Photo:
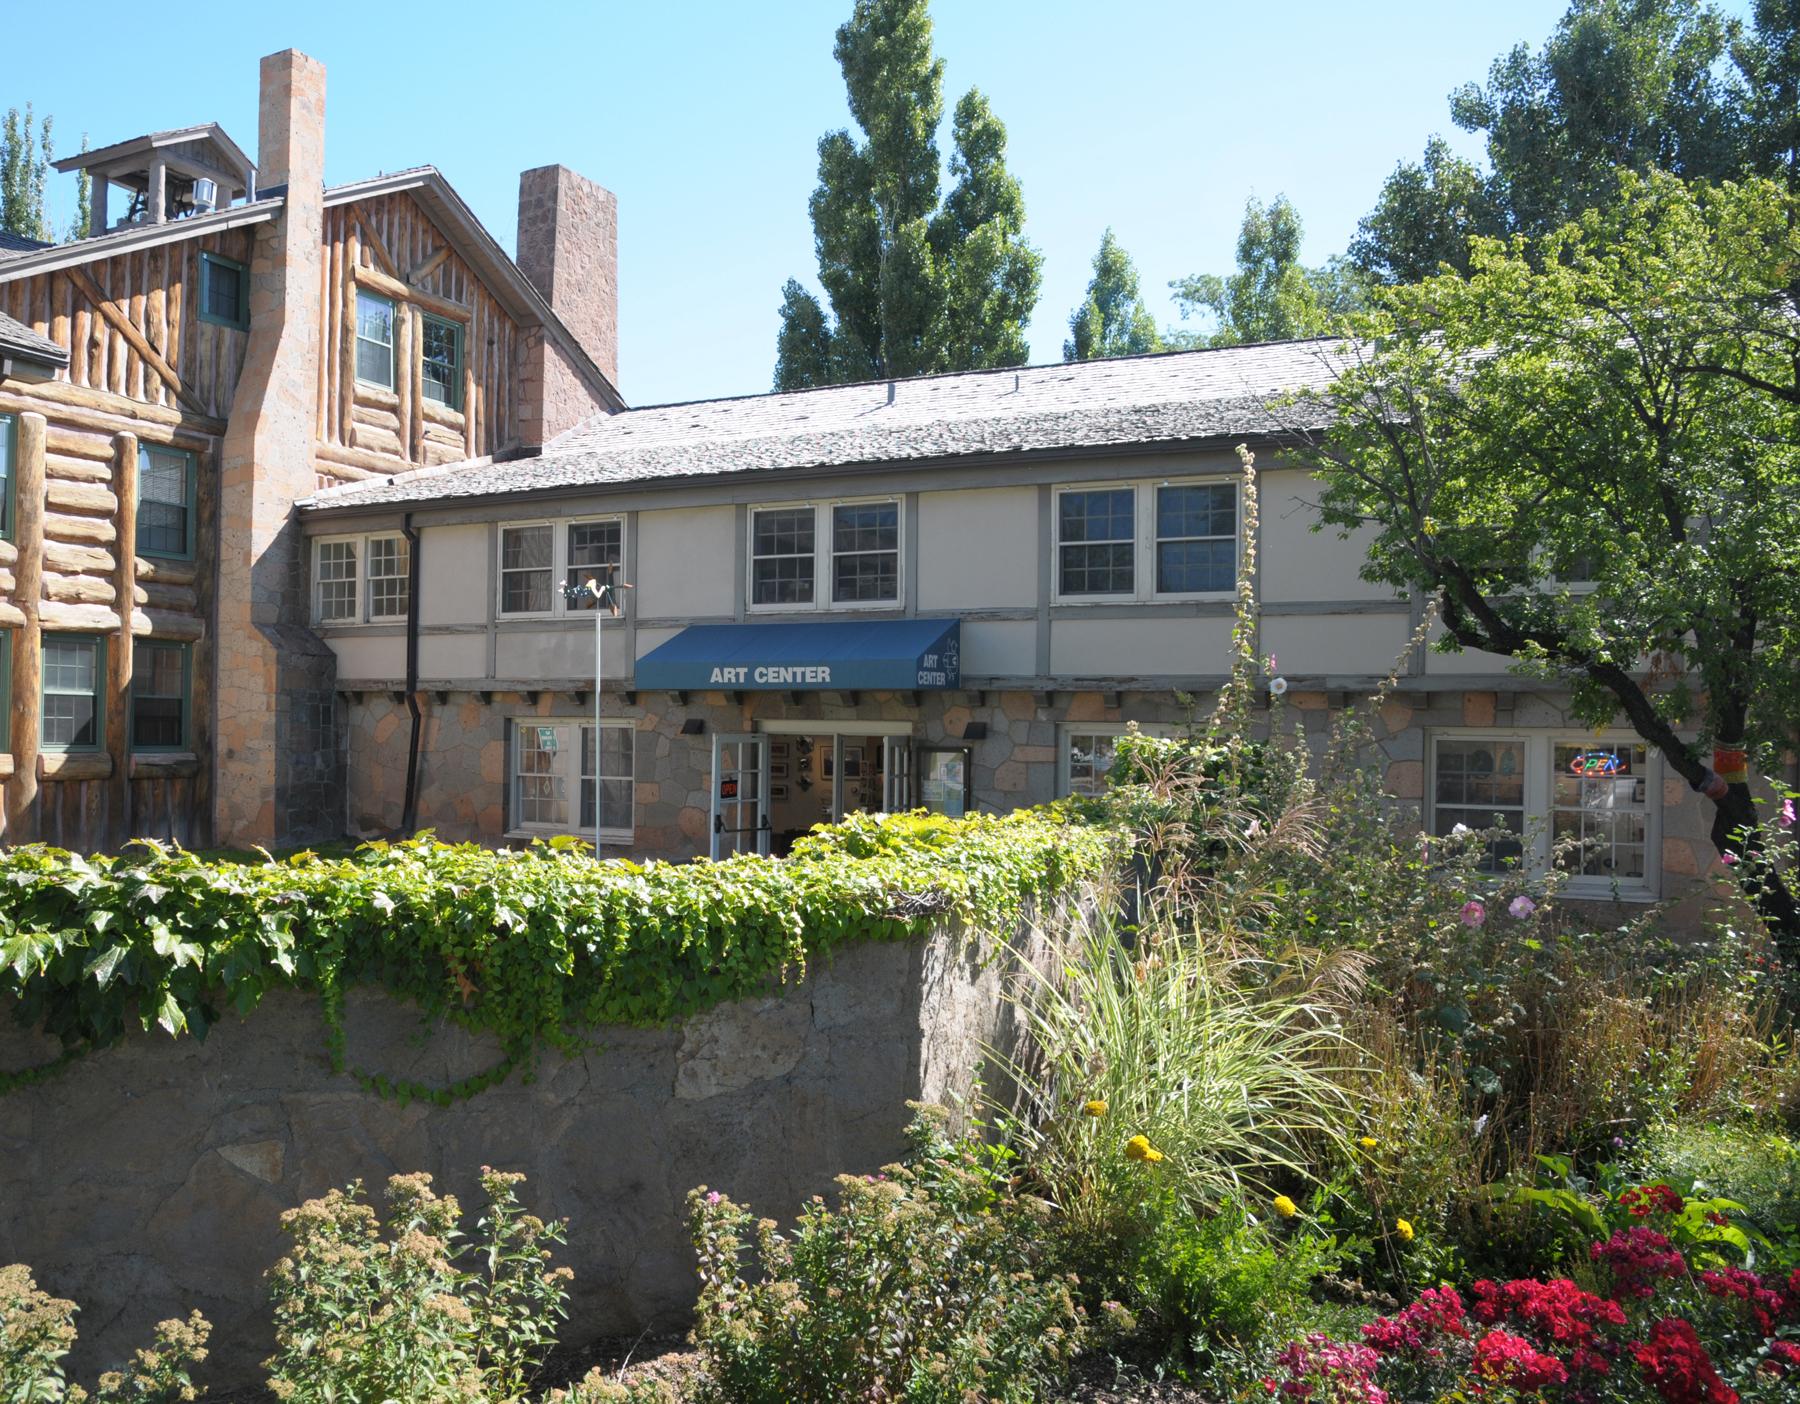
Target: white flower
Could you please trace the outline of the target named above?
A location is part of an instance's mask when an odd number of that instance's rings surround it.
[[[1459,822],[1454,825],[1451,831],[1452,836],[1466,835],[1472,831],[1464,824]]]
[[[1278,676],[1272,679],[1269,685],[1270,696],[1279,697],[1287,692],[1289,685],[1286,679]]]

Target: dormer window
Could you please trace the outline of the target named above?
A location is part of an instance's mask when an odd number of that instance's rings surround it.
[[[421,384],[423,397],[454,411],[462,408],[462,328],[458,323],[429,315],[422,318]]]
[[[394,387],[394,354],[395,304],[391,299],[358,289],[357,296],[356,376],[359,381],[390,389]]]
[[[246,330],[249,324],[247,279],[245,266],[235,261],[210,252],[201,252],[200,257],[200,303],[199,314],[202,321]]]

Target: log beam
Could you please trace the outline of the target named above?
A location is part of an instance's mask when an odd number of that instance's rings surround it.
[[[114,763],[108,809],[113,824],[108,847],[121,848],[132,836],[130,767],[131,693],[134,666],[135,552],[138,507],[139,445],[134,434],[122,433],[115,438],[115,478],[118,503],[118,543],[113,580],[115,607],[121,620],[108,652],[108,704],[107,749]]]
[[[369,268],[358,267],[353,271],[356,281],[383,295],[402,302],[408,302],[434,314],[466,322],[472,318],[473,310],[469,305],[443,298]]]
[[[71,267],[65,271],[73,283],[93,305],[98,313],[165,383],[178,400],[196,414],[206,415],[206,407],[186,390],[177,374],[125,314],[109,301],[85,270],[79,267]]]
[[[39,723],[41,664],[41,606],[43,550],[46,420],[41,414],[29,413],[19,416],[15,489],[15,601],[22,618],[13,638],[9,708],[10,747],[14,762],[14,777],[6,786],[6,838],[10,843],[29,842],[36,834],[35,812],[38,790]]]

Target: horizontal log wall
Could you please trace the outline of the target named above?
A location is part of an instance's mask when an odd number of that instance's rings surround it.
[[[410,195],[404,193],[330,208],[325,212],[326,255],[322,272],[323,352],[319,369],[318,468],[321,486],[490,454],[514,445],[518,437],[516,391],[525,342],[519,328]],[[440,315],[464,325],[463,407],[456,411],[422,398],[420,368],[422,315]],[[396,301],[395,384],[391,389],[359,383],[356,378],[355,297],[358,285]]]
[[[0,626],[11,631],[10,753],[3,765],[5,842],[41,841],[79,850],[117,849],[132,838],[151,837],[201,846],[210,841],[211,613],[216,509],[216,442],[206,418],[60,381],[35,384],[0,381],[0,413],[18,416],[13,542],[0,543]],[[95,633],[105,639],[104,737],[95,753],[40,752],[41,639],[59,632]],[[141,637],[191,642],[191,753],[133,756],[129,744],[132,644]],[[134,549],[139,444],[169,444],[194,453],[197,482],[196,556],[192,561],[139,557]]]

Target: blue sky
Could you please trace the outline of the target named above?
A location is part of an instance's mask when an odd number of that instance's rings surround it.
[[[428,162],[441,168],[506,247],[512,248],[519,170],[561,161],[616,191],[621,204],[621,386],[630,404],[760,392],[770,385],[780,288],[789,275],[811,281],[815,269],[807,210],[820,134],[849,121],[831,39],[851,0],[724,0],[623,4],[556,0],[398,5],[331,0],[264,6],[189,0],[176,22],[147,23],[141,0],[82,0],[81,4],[20,6],[6,18],[6,47],[48,59],[9,67],[0,106],[30,102],[57,117],[60,154],[75,150],[85,129],[96,146],[156,129],[214,119],[254,154],[258,58],[297,46],[328,65],[328,179],[335,183]],[[1323,0],[1258,5],[1191,0],[936,0],[936,45],[946,64],[946,110],[971,85],[983,89],[1008,127],[1010,164],[1024,186],[1030,239],[1045,253],[1043,292],[1031,330],[1033,360],[1058,360],[1069,313],[1082,294],[1103,228],[1109,224],[1138,263],[1153,312],[1171,322],[1166,282],[1193,271],[1228,271],[1245,197],[1287,193],[1305,218],[1309,260],[1341,250],[1397,159],[1415,159],[1433,130],[1474,155],[1479,144],[1450,126],[1445,96],[1518,40],[1538,46],[1563,12],[1567,0],[1385,0],[1363,5]],[[56,177],[59,224],[73,208],[72,179]]]

